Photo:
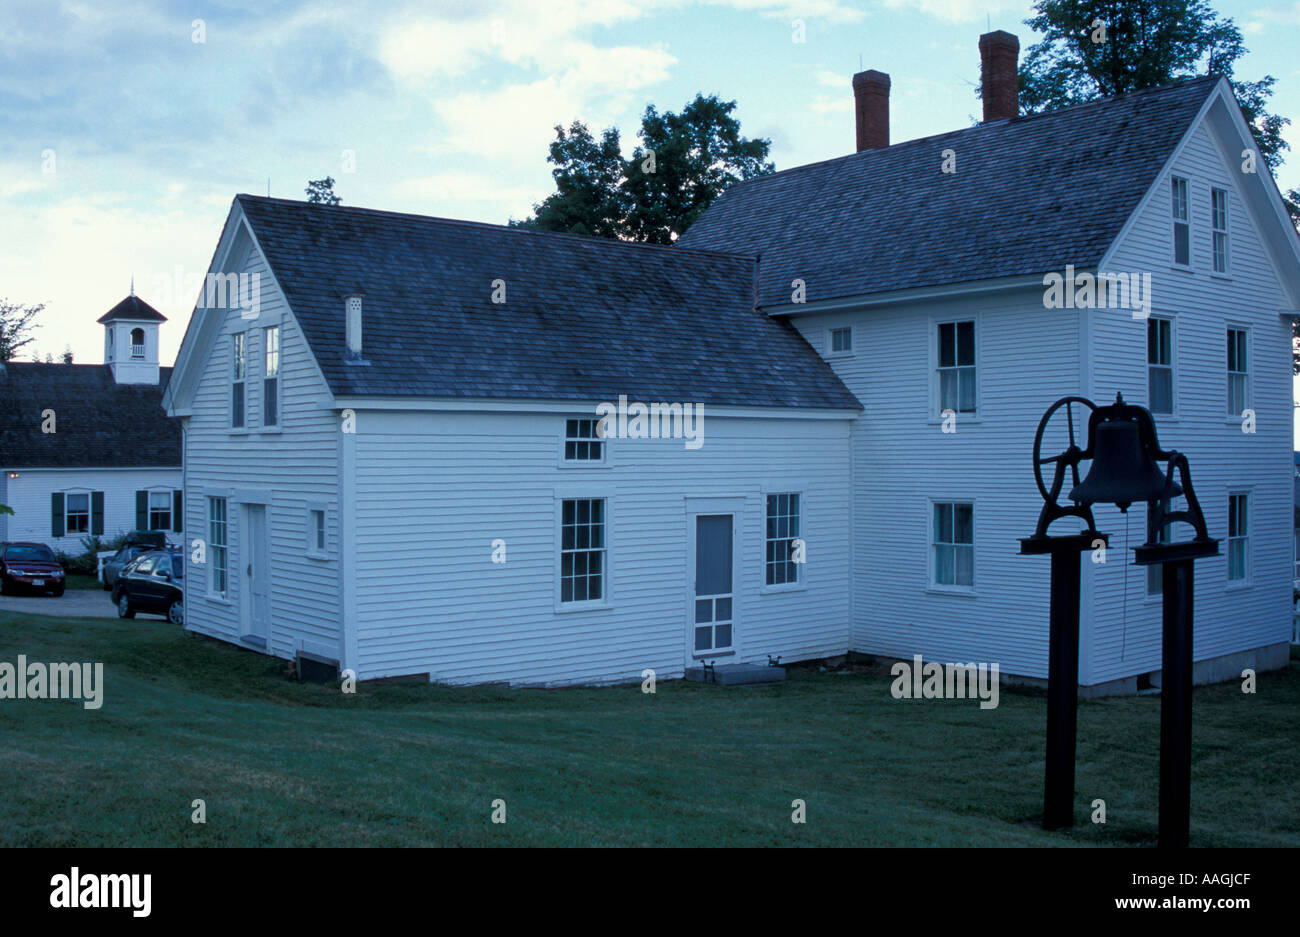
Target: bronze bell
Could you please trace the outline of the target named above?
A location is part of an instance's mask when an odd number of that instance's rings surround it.
[[[1090,436],[1084,456],[1092,458],[1092,464],[1085,479],[1068,493],[1070,499],[1080,504],[1112,503],[1125,512],[1132,502],[1157,500],[1182,494],[1181,486],[1171,481],[1166,490],[1166,476],[1160,469],[1145,436],[1154,444],[1154,425],[1148,412],[1141,408],[1123,404],[1120,397],[1116,405],[1097,409],[1090,421]],[[1143,434],[1142,418],[1150,424],[1150,434]]]

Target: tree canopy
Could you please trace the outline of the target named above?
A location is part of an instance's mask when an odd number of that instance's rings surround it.
[[[676,239],[733,183],[775,171],[767,158],[770,140],[743,138],[738,120],[732,115],[737,103],[700,94],[679,112],[659,112],[652,104],[644,111],[637,145],[629,158],[623,158],[618,128],[607,128],[598,140],[584,123],[575,120],[568,129],[556,125],[556,139],[550,144],[548,158],[557,190],[536,206],[531,217],[511,224],[549,230],[666,244]]]
[[[22,305],[0,297],[0,362],[7,362],[13,360],[21,349],[31,344],[35,337],[31,334],[33,329],[39,327],[35,320],[45,307],[45,304]]]
[[[334,179],[328,176],[323,179],[309,181],[305,190],[308,202],[332,205],[341,205],[341,200],[333,191]]]

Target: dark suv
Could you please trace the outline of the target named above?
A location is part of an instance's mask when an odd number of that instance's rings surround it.
[[[66,584],[63,569],[50,548],[45,544],[30,542],[7,542],[0,546],[0,592],[7,594],[20,591],[48,592],[56,597],[64,594]]]
[[[137,612],[161,614],[175,624],[184,625],[183,599],[184,557],[180,552],[158,550],[145,553],[125,566],[117,578],[111,594],[120,618],[134,618]]]

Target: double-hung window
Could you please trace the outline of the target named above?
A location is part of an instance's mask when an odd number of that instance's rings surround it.
[[[599,419],[567,419],[564,446],[564,461],[569,462],[601,462],[604,458],[604,443],[598,433]]]
[[[1249,497],[1247,493],[1229,494],[1228,527],[1228,581],[1244,581],[1249,579]]]
[[[973,504],[957,502],[935,502],[933,506],[933,527],[932,540],[933,562],[933,584],[939,586],[974,587]]]
[[[1148,343],[1149,408],[1153,413],[1172,414],[1174,407],[1174,388],[1172,319],[1150,316],[1147,323]]]
[[[263,331],[264,357],[263,386],[263,427],[274,427],[278,425],[278,380],[280,360],[279,326],[268,326]]]
[[[841,327],[830,330],[830,353],[835,354],[846,354],[853,351],[853,332],[852,327]]]
[[[208,501],[209,507],[209,532],[207,553],[210,570],[210,588],[212,593],[224,596],[227,590],[227,500],[221,497],[210,497]]]
[[[766,531],[765,584],[771,586],[797,583],[800,579],[801,555],[798,548],[801,536],[801,497],[799,493],[767,494],[766,503]]]
[[[1190,232],[1188,186],[1187,179],[1174,175],[1171,179],[1172,186],[1173,256],[1175,265],[1190,266]]]
[[[1229,416],[1240,418],[1242,414],[1249,406],[1248,331],[1244,329],[1228,328],[1227,333],[1227,411]]]
[[[1219,188],[1211,188],[1212,250],[1213,271],[1217,273],[1227,273],[1228,267],[1227,190]]]
[[[172,491],[150,491],[148,495],[148,530],[172,530],[172,517],[173,495]]]
[[[605,583],[606,524],[604,499],[564,499],[561,504],[560,597],[561,603],[597,602],[603,600],[606,594]]]
[[[937,370],[939,413],[950,410],[959,413],[976,413],[976,366],[975,321],[966,321],[939,323],[937,330]]]
[[[247,370],[246,345],[246,332],[236,332],[232,336],[231,409],[231,428],[241,428],[245,426],[245,383]]]
[[[69,493],[66,497],[65,526],[66,534],[83,533],[89,533],[91,529],[90,522],[90,493]]]

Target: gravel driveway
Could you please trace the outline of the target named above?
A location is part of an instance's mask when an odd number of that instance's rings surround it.
[[[100,590],[76,589],[66,591],[62,597],[10,595],[0,596],[0,611],[68,617],[115,618],[116,611],[108,592]]]

